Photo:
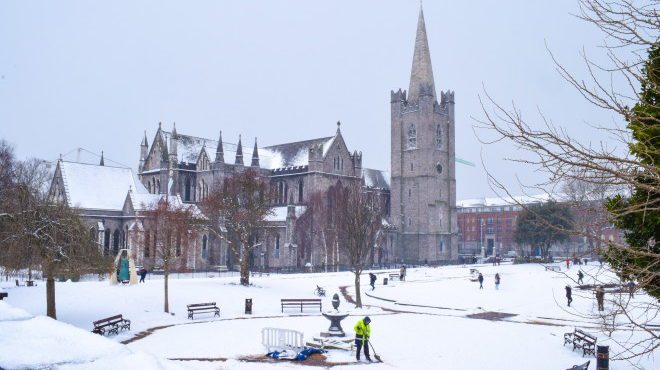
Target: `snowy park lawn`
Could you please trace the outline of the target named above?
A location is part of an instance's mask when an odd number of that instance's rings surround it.
[[[293,308],[281,313],[280,298],[318,298],[312,294],[317,284],[326,288],[327,296],[323,301],[323,311],[332,309],[330,299],[343,286],[349,286],[348,295],[355,296],[352,273],[276,275],[251,278],[253,286],[248,288],[237,285],[238,277],[170,279],[170,314],[163,313],[163,282],[160,277],[149,277],[147,283],[134,286],[110,285],[107,281],[56,283],[58,322],[41,316],[45,314],[45,284],[41,281],[37,287],[16,287],[4,282],[0,284],[10,295],[0,306],[0,368],[40,367],[51,363],[63,368],[185,368],[230,369],[294,368],[301,366],[288,361],[279,363],[246,362],[240,359],[264,355],[266,350],[261,344],[261,328],[268,327],[294,329],[303,332],[307,341],[327,330],[329,322],[315,309],[307,308],[303,314]],[[613,340],[600,331],[598,321],[583,316],[595,313],[595,301],[590,291],[573,290],[574,301],[570,310],[565,306],[564,285],[575,283],[577,268],[559,273],[546,271],[541,265],[476,266],[484,274],[484,290],[478,289],[479,284],[469,280],[469,269],[475,266],[409,269],[407,281],[382,285],[383,278],[395,271],[378,271],[378,284],[373,292],[368,285],[368,275],[362,277],[364,309],[356,310],[342,298],[341,309],[352,313],[342,324],[350,337],[355,321],[368,314],[372,319],[372,344],[385,363],[370,366],[385,369],[563,369],[592,360],[591,369],[595,368],[595,358],[563,346],[563,334],[578,327],[597,336],[598,344],[610,345],[611,355],[621,350],[617,341],[634,341],[637,334],[618,333]],[[131,329],[106,338],[90,333],[93,321],[120,313],[131,320]],[[222,311],[219,319],[210,314],[200,316],[193,321],[187,319],[186,304],[216,302]],[[345,351],[333,350],[327,354],[327,363],[353,363],[355,356]],[[512,314],[499,320],[469,318],[474,314],[485,314],[488,318],[491,312]],[[644,369],[656,369],[655,359],[653,354],[635,364]],[[589,284],[590,275],[600,273],[598,265],[583,266]],[[244,301],[247,297],[253,299],[253,315],[244,314]],[[613,361],[612,369],[635,368],[632,364]],[[503,278],[499,290],[494,289],[494,275],[497,271]],[[139,333],[155,327],[149,334],[124,344]],[[357,366],[348,364],[331,367],[349,369]],[[635,300],[651,299],[647,295],[637,294]]]

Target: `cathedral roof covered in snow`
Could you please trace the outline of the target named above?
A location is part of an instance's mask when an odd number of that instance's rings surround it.
[[[60,170],[68,205],[72,207],[105,210],[122,210],[127,193],[131,188],[135,193],[142,194],[149,193],[135,176],[130,168],[106,166],[60,161],[58,165]]]
[[[303,166],[308,164],[308,152],[310,147],[314,145],[323,145],[323,154],[325,155],[336,137],[333,136],[276,145],[260,148],[258,148],[259,162],[261,168],[270,169],[274,169],[295,166]],[[218,140],[204,138],[177,133],[177,158],[180,163],[196,163],[202,150],[204,150],[210,161],[214,161],[216,152],[218,145]],[[222,141],[224,163],[229,164],[234,164],[238,144]],[[168,152],[172,151],[170,140],[173,132],[160,130],[163,139],[166,144]],[[252,146],[243,141],[243,157],[248,159],[252,157]]]
[[[302,166],[308,164],[308,155],[310,147],[321,144],[323,147],[325,153],[332,143],[335,137],[327,137],[308,140],[269,146],[264,148],[264,153],[277,160],[271,161],[269,168],[271,169],[292,166]],[[260,150],[260,156],[263,154]]]
[[[390,178],[388,172],[374,169],[362,168],[362,177],[366,186],[369,187],[381,189],[390,189]]]

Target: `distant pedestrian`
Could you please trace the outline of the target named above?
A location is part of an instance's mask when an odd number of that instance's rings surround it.
[[[598,306],[598,311],[604,311],[604,298],[605,292],[602,286],[598,286],[595,291],[595,294]]]
[[[496,266],[496,261],[497,263],[496,257],[491,257],[492,259],[492,265],[495,266]]]
[[[497,266],[500,266],[501,261],[501,257],[497,256],[496,259]]]
[[[479,280],[480,285],[479,289],[483,289],[483,282],[484,278],[482,274],[483,273],[479,273],[478,278],[478,282]]]
[[[570,269],[570,260],[568,257],[566,260],[566,268],[569,269]]]
[[[375,288],[375,283],[377,279],[377,276],[373,273],[369,273],[370,280],[370,284],[373,291]]]
[[[402,265],[400,269],[400,281],[403,281],[405,277],[405,267]]]
[[[142,283],[146,282],[145,281],[145,278],[147,274],[147,270],[144,268],[143,268],[139,271],[140,275],[140,278],[139,282]]]
[[[633,295],[635,287],[635,283],[631,280],[632,281],[629,281],[627,285],[628,285],[629,293],[629,297],[631,298],[635,297]]]
[[[495,278],[495,282],[496,290],[500,289],[499,288],[500,281],[500,277],[499,273],[496,273]]]
[[[566,291],[566,293],[567,303],[568,306],[569,308],[572,301],[572,290],[570,286],[568,285],[566,285],[565,289]]]
[[[588,259],[586,258],[584,258],[584,265],[587,265],[588,261]]]
[[[584,275],[581,270],[580,272],[579,270],[578,275],[578,284],[583,284],[583,279]]]

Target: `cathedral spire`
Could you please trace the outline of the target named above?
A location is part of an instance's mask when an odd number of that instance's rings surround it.
[[[255,141],[253,151],[251,165],[253,167],[259,167],[259,157],[257,143],[257,139],[255,136]]]
[[[241,139],[241,135],[239,133],[239,139],[236,152],[235,163],[237,165],[242,165],[244,164],[243,160],[243,156]]]
[[[413,101],[418,100],[419,96],[424,95],[436,96],[433,73],[424,18],[423,10],[420,4],[420,10],[417,28],[413,59],[410,82],[408,93],[408,100]]]
[[[224,163],[224,155],[222,139],[222,133],[220,130],[219,136],[218,143],[216,151],[215,161]]]

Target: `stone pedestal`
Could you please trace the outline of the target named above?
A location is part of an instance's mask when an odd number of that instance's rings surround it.
[[[341,321],[347,317],[349,313],[329,312],[327,313],[323,313],[323,316],[330,320],[330,326],[327,332],[322,332],[321,335],[323,337],[345,337],[346,335],[341,326]]]

